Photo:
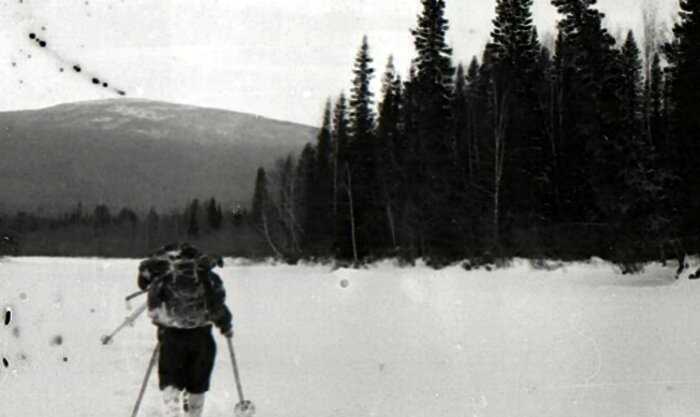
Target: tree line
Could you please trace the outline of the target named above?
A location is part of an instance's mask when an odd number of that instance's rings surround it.
[[[194,199],[183,208],[160,213],[154,208],[140,215],[135,211],[126,207],[113,213],[107,205],[100,204],[89,210],[79,203],[70,211],[61,215],[43,215],[21,211],[13,215],[0,215],[0,254],[55,256],[141,257],[168,242],[187,241],[206,247],[208,251],[222,255],[254,257],[266,256],[268,252],[264,242],[251,227],[248,211],[239,207],[229,211],[224,211],[220,202],[213,197],[205,201]]]
[[[422,9],[412,33],[416,54],[404,80],[390,58],[381,77],[381,92],[372,92],[371,83],[376,74],[367,37],[363,39],[355,60],[350,91],[327,101],[316,143],[257,172],[250,219],[275,255],[289,259],[330,256],[355,261],[393,255],[412,260],[421,257],[437,265],[458,259],[487,260],[515,256],[575,259],[599,255],[633,270],[638,262],[696,251],[700,234],[699,91],[693,84],[700,73],[700,0],[680,0],[680,12],[670,41],[662,42],[654,14],[645,9],[645,30],[641,48],[632,30],[618,42],[603,25],[604,15],[595,8],[595,0],[551,0],[560,15],[556,35],[548,46],[540,39],[532,19],[532,0],[497,0],[491,36],[481,56],[456,65],[447,38],[449,25],[443,0],[421,0]]]

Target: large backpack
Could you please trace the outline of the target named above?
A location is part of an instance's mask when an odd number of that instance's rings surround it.
[[[155,323],[169,327],[184,328],[192,328],[204,326],[210,323],[210,310],[211,286],[210,275],[214,266],[221,266],[222,262],[220,258],[203,255],[199,250],[188,244],[166,246],[140,264],[140,275],[148,277],[148,305],[149,315]]]

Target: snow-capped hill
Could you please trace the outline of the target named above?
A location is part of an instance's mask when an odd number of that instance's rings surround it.
[[[257,166],[270,166],[276,158],[300,151],[304,144],[314,140],[315,128],[237,112],[137,99],[114,99],[63,104],[44,109],[0,113],[0,153],[4,162],[0,170],[0,211],[44,209],[48,211],[66,210],[81,202],[86,206],[102,203],[118,208],[125,205],[142,211],[152,206],[163,209],[180,207],[193,197],[206,198],[213,196],[225,202],[247,202],[250,198]]]

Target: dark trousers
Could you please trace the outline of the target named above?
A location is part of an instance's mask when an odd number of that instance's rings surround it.
[[[212,326],[207,326],[190,329],[182,329],[159,326],[158,331],[158,338],[160,342],[159,361],[159,386],[161,390],[168,386],[173,386],[181,390],[186,390],[191,393],[198,394],[208,391],[216,353],[216,345],[212,333]]]

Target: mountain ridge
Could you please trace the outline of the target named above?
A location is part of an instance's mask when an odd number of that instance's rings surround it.
[[[126,206],[141,212],[153,207],[159,210],[180,209],[193,198],[203,199],[214,197],[228,205],[239,204],[246,205],[251,197],[257,166],[271,166],[276,159],[299,152],[304,145],[314,140],[318,128],[246,113],[150,100],[126,98],[65,103],[41,109],[0,112],[0,154],[5,161],[0,168],[0,210],[5,212],[22,211],[66,212],[80,202],[85,208],[98,204],[106,204],[115,210]]]

